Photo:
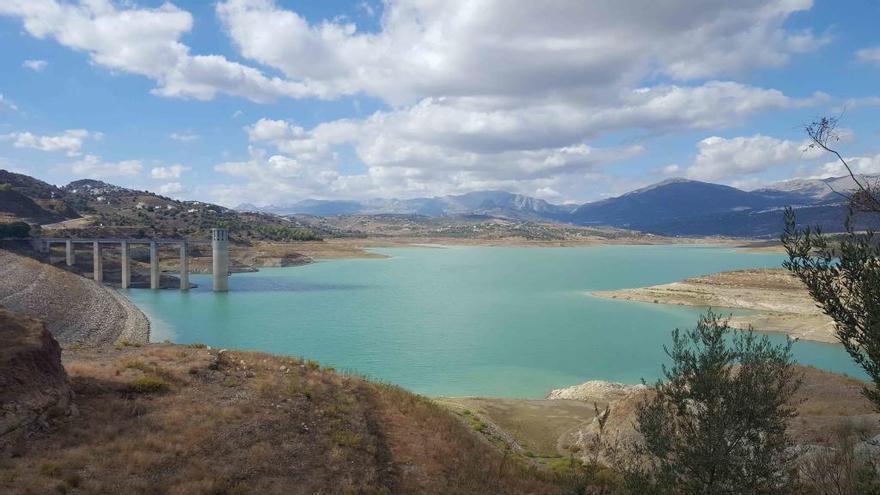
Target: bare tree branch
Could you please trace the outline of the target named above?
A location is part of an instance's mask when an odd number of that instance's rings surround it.
[[[839,117],[824,117],[805,125],[804,130],[812,142],[807,147],[812,149],[817,148],[835,155],[839,162],[843,165],[854,182],[858,190],[852,195],[848,196],[837,191],[828,183],[826,184],[832,192],[849,200],[852,206],[862,210],[880,212],[880,199],[872,186],[859,180],[858,176],[839,152],[832,146],[841,139],[837,130],[839,122]]]

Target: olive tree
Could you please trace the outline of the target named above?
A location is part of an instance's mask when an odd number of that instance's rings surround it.
[[[797,414],[791,401],[800,384],[800,379],[792,360],[790,339],[786,344],[774,345],[765,336],[759,337],[750,330],[742,332],[732,330],[727,322],[711,312],[700,318],[695,328],[684,331],[676,329],[672,335],[672,347],[665,349],[673,364],[663,368],[664,379],[654,384],[655,395],[640,404],[636,416],[636,429],[645,439],[636,449],[639,461],[627,476],[632,486],[643,492],[679,494],[777,494],[789,492],[793,482],[790,472],[792,458],[787,450],[791,443],[786,431],[788,420]]]
[[[839,140],[836,130],[838,121],[832,118],[823,118],[806,126],[805,130],[811,141],[811,145],[834,155],[847,171],[853,183],[853,191],[833,191],[847,201],[848,212],[843,235],[830,238],[815,227],[797,228],[794,210],[788,208],[785,215],[785,230],[781,239],[788,255],[784,266],[803,281],[818,306],[834,321],[837,338],[852,358],[871,378],[873,386],[864,388],[864,394],[880,411],[880,251],[875,234],[870,230],[862,232],[855,230],[854,221],[860,215],[877,215],[880,211],[880,197],[876,183],[854,172],[847,161],[832,145]]]

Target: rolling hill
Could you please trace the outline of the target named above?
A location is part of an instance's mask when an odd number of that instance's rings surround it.
[[[265,213],[241,212],[213,204],[196,201],[182,201],[145,191],[130,189],[92,179],[78,180],[60,188],[28,176],[0,170],[0,221],[22,221],[54,228],[59,235],[65,235],[66,225],[49,225],[66,220],[82,218],[83,222],[76,226],[77,236],[96,237],[126,236],[131,237],[185,237],[208,238],[211,228],[220,225],[230,228],[234,238],[244,240],[314,240],[320,238],[320,234],[292,219]]]
[[[26,175],[0,170],[0,218],[5,218],[11,220],[23,220],[33,223],[45,223],[54,222],[79,217],[70,199],[62,189]]]

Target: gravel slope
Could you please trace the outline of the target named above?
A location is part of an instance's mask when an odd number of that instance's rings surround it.
[[[89,345],[110,344],[119,341],[140,342],[144,343],[149,341],[149,320],[135,305],[113,289],[98,284],[91,280],[50,265],[0,249],[0,306],[44,320],[49,330],[61,344],[77,343]]]

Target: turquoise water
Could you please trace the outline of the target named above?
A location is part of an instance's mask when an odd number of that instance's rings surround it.
[[[551,389],[597,379],[637,383],[640,379],[655,380],[665,359],[662,346],[669,342],[672,328],[693,326],[700,309],[609,300],[586,296],[587,291],[637,287],[675,281],[690,276],[740,268],[780,266],[782,255],[737,252],[731,249],[696,246],[605,246],[570,248],[477,247],[376,249],[390,258],[325,261],[301,267],[269,269],[230,277],[230,293],[216,294],[210,291],[210,276],[192,276],[201,287],[191,292],[131,290],[127,294],[153,320],[153,341],[168,339],[180,343],[202,342],[215,347],[248,349],[302,356],[342,370],[350,370],[427,395],[470,395],[539,398]],[[796,358],[802,363],[861,376],[841,347],[803,341],[795,345]]]

